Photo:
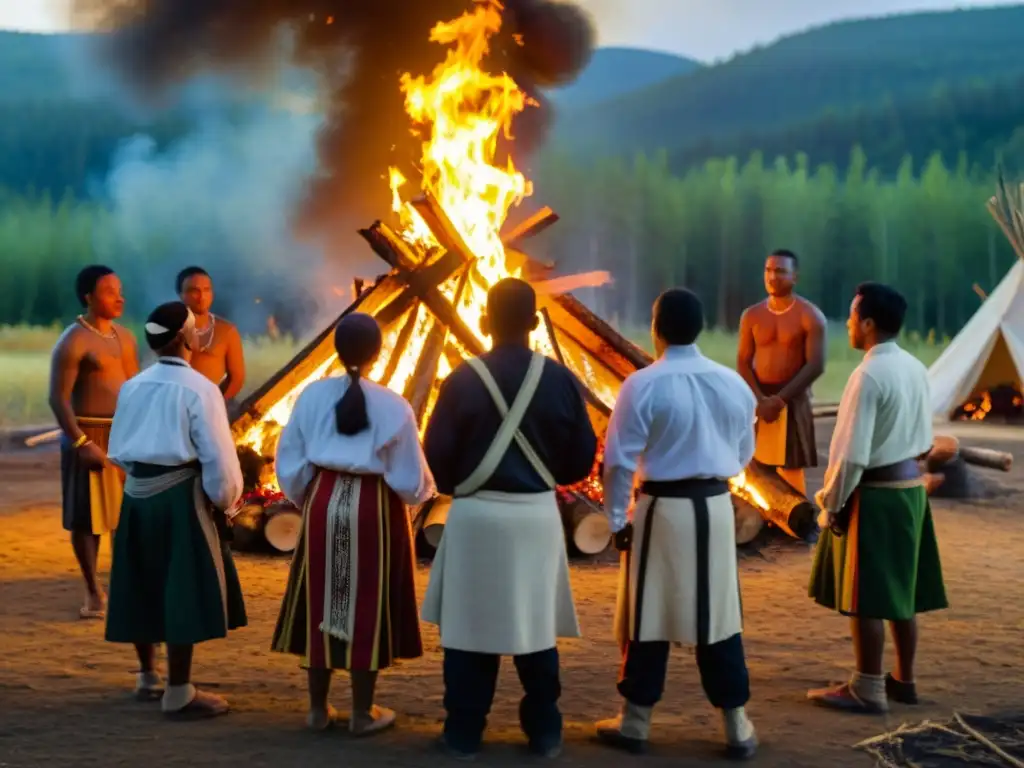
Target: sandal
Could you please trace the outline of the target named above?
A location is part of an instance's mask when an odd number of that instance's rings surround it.
[[[194,698],[186,705],[180,709],[163,713],[168,719],[175,720],[188,721],[208,719],[227,714],[230,708],[226,700],[216,695],[196,690]]]
[[[370,720],[359,718],[358,720],[354,714],[350,720],[349,725],[350,733],[354,736],[360,737],[374,735],[392,727],[396,721],[396,714],[393,710],[373,705],[370,711]]]

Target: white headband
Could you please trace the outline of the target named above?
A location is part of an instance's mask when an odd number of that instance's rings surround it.
[[[155,336],[166,334],[171,332],[171,330],[159,324],[152,322],[145,323],[145,331],[149,334]],[[186,320],[181,330],[192,330],[195,326],[195,317],[192,311],[188,308]]]

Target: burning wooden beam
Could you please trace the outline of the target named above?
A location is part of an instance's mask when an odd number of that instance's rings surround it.
[[[817,530],[817,510],[807,498],[783,480],[774,469],[752,461],[743,473],[730,481],[730,489],[734,495],[757,508],[764,519],[794,538],[805,540]]]
[[[553,210],[546,206],[501,235],[502,241],[506,248],[515,248],[524,240],[534,237],[558,222],[559,217]]]

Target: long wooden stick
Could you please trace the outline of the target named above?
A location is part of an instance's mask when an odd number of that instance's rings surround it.
[[[1005,472],[1009,472],[1012,466],[1013,460],[1012,454],[1003,451],[960,445],[959,454],[966,463]]]
[[[33,447],[58,441],[63,431],[59,428],[38,434],[25,439],[24,444],[28,447]]]

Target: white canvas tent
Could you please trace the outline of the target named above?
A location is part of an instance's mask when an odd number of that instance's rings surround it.
[[[988,202],[989,210],[1008,238],[1019,258],[1000,283],[929,370],[933,415],[938,418],[951,418],[957,409],[967,401],[998,386],[1011,384],[1024,392],[1024,256],[1024,183],[1015,189],[1007,186],[1000,177],[997,195]]]

